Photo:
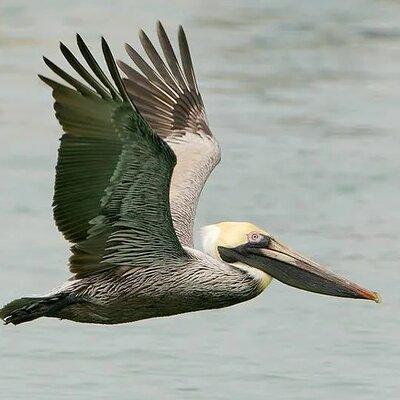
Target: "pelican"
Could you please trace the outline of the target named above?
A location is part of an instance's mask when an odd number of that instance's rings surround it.
[[[45,57],[44,62],[64,83],[38,75],[53,91],[55,114],[63,130],[57,161],[53,209],[55,223],[62,234],[72,245],[69,267],[72,277],[45,296],[19,298],[0,309],[0,316],[6,324],[18,324],[42,317],[51,317],[85,323],[116,324],[195,311],[222,308],[252,299],[266,289],[273,278],[293,287],[326,295],[379,301],[379,295],[338,276],[292,250],[266,231],[248,222],[221,222],[203,228],[203,252],[193,248],[193,224],[199,196],[208,177],[220,160],[220,148],[209,127],[202,98],[199,91],[184,30],[180,26],[178,36],[180,62],[162,25],[158,22],[157,31],[161,52],[157,51],[147,35],[141,30],[140,41],[149,61],[145,61],[133,47],[126,45],[127,52],[136,67],[115,60],[106,41],[102,37],[102,49],[108,73],[102,69],[81,37],[77,34],[77,45],[87,66],[82,64],[64,44],[60,44],[61,53],[81,79],[76,79]]]

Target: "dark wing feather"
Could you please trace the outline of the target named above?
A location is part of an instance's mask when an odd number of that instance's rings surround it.
[[[193,246],[193,223],[199,195],[209,175],[220,160],[220,149],[209,128],[202,98],[199,92],[194,72],[191,56],[185,34],[181,26],[178,34],[181,64],[179,62],[163,26],[158,21],[157,28],[158,37],[165,61],[157,51],[147,35],[142,30],[139,36],[143,48],[151,63],[152,67],[131,46],[126,45],[127,52],[139,71],[137,71],[120,60],[117,64],[126,76],[124,82],[129,95],[145,118],[157,134],[168,142],[176,154],[178,161],[173,175],[171,187],[171,210],[175,228],[181,243],[189,246]]]
[[[187,88],[187,83],[184,78],[183,73],[169,39],[164,28],[161,23],[157,23],[157,28],[158,38],[166,60],[173,74],[179,83],[180,88]]]
[[[42,76],[39,77],[53,89],[56,115],[66,134],[62,135],[56,172],[56,180],[53,206],[55,220],[59,229],[69,241],[73,243],[70,269],[80,277],[119,265],[133,266],[166,263],[169,258],[187,257],[175,233],[170,212],[169,191],[172,172],[176,162],[175,155],[168,145],[155,134],[132,103],[120,77],[112,54],[106,42],[102,40],[103,54],[114,85],[100,68],[81,38],[78,35],[78,46],[96,77],[83,66],[66,46],[61,45],[61,50],[66,59],[90,87],[83,84],[46,59],[46,64],[61,78],[74,87],[69,87]]]
[[[111,98],[109,93],[86,69],[76,58],[68,48],[62,43],[60,43],[60,49],[65,58],[67,59],[70,64],[81,77],[92,87],[93,87],[100,96],[106,99]]]
[[[119,99],[120,97],[117,91],[97,62],[96,60],[79,34],[77,34],[77,42],[79,49],[81,53],[88,65],[92,70],[99,80],[107,87],[111,94],[114,99]]]
[[[182,26],[180,26],[178,34],[179,46],[182,62],[184,73],[189,86],[189,89],[197,94],[201,101],[201,97],[199,92],[197,83],[192,62],[191,56],[188,44],[185,33]]]

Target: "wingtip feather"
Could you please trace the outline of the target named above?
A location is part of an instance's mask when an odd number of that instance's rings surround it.
[[[157,20],[156,26],[158,34],[161,30],[162,33],[162,31],[166,32],[165,31],[164,27],[160,20]]]
[[[142,45],[148,41],[150,41],[149,37],[148,36],[143,29],[140,29],[139,32],[139,40],[141,41]]]
[[[123,100],[130,104],[137,111],[138,111],[134,105],[131,101],[128,95],[125,87],[123,83],[119,72],[116,63],[115,59],[107,42],[103,36],[101,38],[102,48],[105,60],[113,80],[116,85]]]
[[[45,83],[48,84],[48,80],[49,80],[48,78],[40,74],[37,74],[38,78]]]
[[[51,68],[51,67],[49,66],[54,65],[51,60],[46,57],[47,56],[42,56],[42,58],[44,62],[47,66]]]

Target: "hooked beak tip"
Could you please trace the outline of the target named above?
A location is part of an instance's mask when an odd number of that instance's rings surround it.
[[[362,288],[357,285],[353,285],[356,286],[355,290],[355,294],[356,292],[358,298],[362,299],[371,300],[375,302],[376,303],[380,303],[382,302],[382,298],[380,294],[379,293],[375,291],[371,291],[367,289]]]
[[[381,295],[377,292],[372,292],[373,296],[372,294],[371,300],[375,301],[377,303],[382,303],[382,299]]]

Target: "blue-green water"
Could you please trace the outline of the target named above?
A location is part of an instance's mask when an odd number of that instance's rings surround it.
[[[400,3],[393,1],[201,1],[0,1],[0,9],[0,278],[0,303],[27,294],[44,293],[67,278],[68,246],[53,225],[50,204],[60,129],[53,115],[50,93],[34,74],[46,72],[41,59],[42,53],[59,62],[58,40],[73,44],[75,32],[80,32],[98,53],[101,34],[108,38],[116,55],[126,60],[122,46],[125,41],[137,44],[137,29],[143,26],[154,37],[154,21],[159,18],[172,33],[181,22],[187,30],[212,129],[223,147],[223,159],[204,191],[197,220],[197,226],[225,220],[247,220],[256,223],[295,248],[369,288],[382,292],[383,304],[330,298],[294,290],[276,282],[255,300],[224,310],[198,313],[113,327],[89,326],[44,319],[16,327],[0,327],[0,397],[6,399],[120,399],[202,399],[225,400],[260,399],[288,400],[331,399],[396,399],[400,397],[400,325],[399,321],[400,197]]]

